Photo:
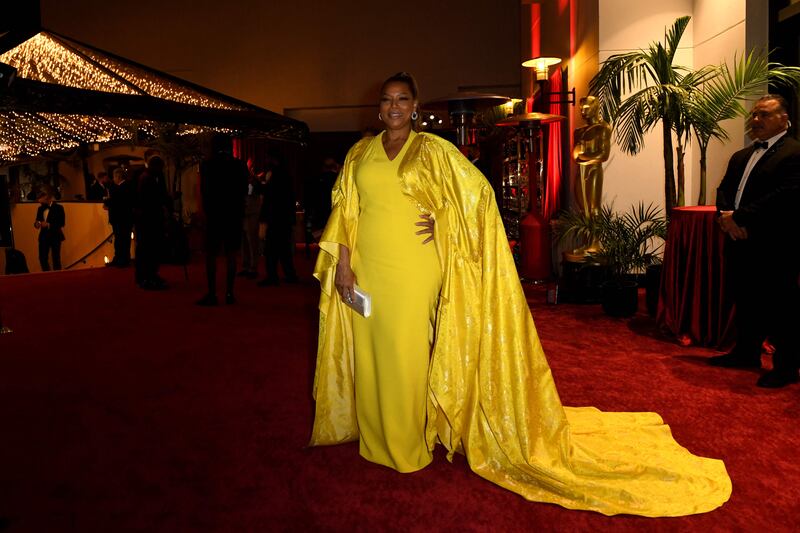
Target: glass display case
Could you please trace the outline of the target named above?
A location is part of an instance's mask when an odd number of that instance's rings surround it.
[[[519,223],[528,211],[530,203],[529,188],[529,152],[521,135],[511,135],[503,146],[503,166],[501,190],[501,214],[508,239],[515,242],[519,240]]]

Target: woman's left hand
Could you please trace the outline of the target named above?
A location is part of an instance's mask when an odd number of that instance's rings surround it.
[[[424,220],[419,222],[414,225],[424,228],[414,233],[417,235],[427,235],[429,236],[423,241],[423,245],[434,240],[434,219],[432,219],[430,215],[424,214],[426,215],[420,215],[420,218]]]

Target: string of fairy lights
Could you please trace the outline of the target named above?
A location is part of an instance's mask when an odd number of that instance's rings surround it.
[[[180,103],[216,109],[239,110],[243,108],[205,94],[142,68],[122,62],[66,39],[42,32],[0,55],[0,61],[16,68],[18,77],[82,89],[122,94],[145,95]],[[157,137],[159,127],[158,122],[93,116],[7,111],[0,114],[0,161],[9,161],[50,152],[71,150],[83,143],[98,143],[135,140],[137,133]],[[177,135],[181,136],[221,129],[186,125],[178,127]]]
[[[119,62],[78,45],[73,46],[94,61],[125,79],[148,95],[181,103],[211,108],[231,110],[240,110],[244,108],[202,94],[190,87],[185,86],[168,79],[156,76],[136,66]]]
[[[16,68],[18,77],[49,83],[84,89],[101,90],[105,92],[129,94],[141,94],[117,78],[84,59],[62,45],[52,37],[42,32],[0,55],[0,61]]]
[[[157,139],[163,126],[154,121],[126,119],[111,119],[81,115],[68,115],[49,113],[5,112],[0,114],[0,161],[10,161],[49,152],[73,150],[82,144],[117,142],[134,142],[138,135]],[[175,134],[180,137],[190,135],[195,135],[213,131],[232,133],[231,129],[194,126],[190,125],[178,125]]]

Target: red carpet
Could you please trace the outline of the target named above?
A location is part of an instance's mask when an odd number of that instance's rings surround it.
[[[472,474],[461,456],[449,465],[440,450],[433,464],[419,473],[403,475],[361,460],[355,444],[305,450],[311,424],[310,388],[315,350],[317,286],[309,279],[310,263],[298,256],[307,281],[300,285],[258,289],[252,281],[238,281],[238,305],[203,309],[192,304],[203,293],[203,270],[193,265],[187,282],[180,267],[166,267],[161,271],[173,288],[165,292],[144,292],[134,288],[131,270],[104,269],[0,278],[0,314],[15,333],[0,336],[0,530],[19,531],[437,531],[753,531],[800,530],[799,386],[773,391],[755,388],[755,372],[715,369],[703,364],[710,350],[681,347],[657,336],[649,319],[640,316],[628,321],[604,317],[598,306],[546,305],[540,291],[532,291],[530,304],[565,405],[593,405],[605,410],[657,411],[670,424],[677,440],[696,454],[724,459],[734,484],[731,502],[706,515],[667,519],[612,517],[531,503]]]

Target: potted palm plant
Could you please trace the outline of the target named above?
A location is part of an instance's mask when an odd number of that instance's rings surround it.
[[[685,117],[696,138],[700,153],[700,190],[697,205],[706,205],[707,149],[712,138],[724,141],[730,139],[722,124],[726,120],[739,116],[747,118],[749,111],[742,103],[745,98],[763,96],[766,84],[796,90],[800,87],[800,67],[770,63],[765,55],[752,51],[735,59],[732,68],[725,62],[716,67],[714,76],[702,80],[698,90],[692,92],[685,108]]]
[[[665,204],[668,212],[677,205],[681,205],[676,184],[673,154],[673,130],[684,124],[684,110],[689,91],[712,73],[708,67],[693,75],[690,69],[673,63],[680,44],[691,17],[685,16],[676,19],[665,35],[664,42],[652,42],[647,49],[611,55],[603,62],[599,71],[590,82],[590,94],[596,95],[600,101],[603,115],[612,125],[616,134],[616,140],[622,150],[631,155],[639,153],[643,148],[645,134],[660,124],[662,129],[665,183]],[[677,141],[682,142],[684,138],[679,135]],[[679,156],[684,148],[679,147]]]
[[[706,150],[711,139],[727,140],[727,135],[721,123],[725,120],[749,114],[741,102],[746,98],[764,94],[767,84],[796,89],[800,87],[800,67],[769,63],[766,54],[754,51],[738,56],[732,68],[725,64],[704,66],[695,70],[674,63],[679,44],[691,19],[684,15],[678,18],[666,32],[664,42],[653,42],[645,49],[612,55],[603,62],[599,71],[590,82],[590,94],[596,95],[600,101],[603,115],[613,126],[619,146],[626,154],[635,155],[643,149],[645,134],[660,125],[662,130],[665,184],[665,203],[668,213],[675,207],[685,205],[684,180],[684,152],[692,134],[698,140],[701,170],[699,205],[706,204]],[[677,181],[675,170],[677,155]]]
[[[601,301],[604,310],[608,315],[621,317],[634,315],[638,307],[637,275],[644,273],[648,266],[660,263],[660,253],[666,233],[666,220],[660,208],[640,202],[624,213],[615,213],[610,205],[604,205],[598,215],[591,217],[572,211],[564,213],[559,218],[557,228],[559,239],[571,237],[582,239],[596,236],[601,246],[601,250],[586,255],[589,261],[603,265],[606,269],[606,280],[603,284]]]

